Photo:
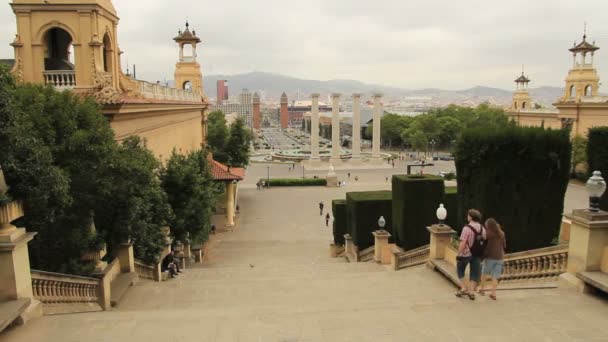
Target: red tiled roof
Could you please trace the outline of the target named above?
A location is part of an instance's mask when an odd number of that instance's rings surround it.
[[[245,168],[229,167],[219,162],[209,158],[211,168],[211,172],[214,180],[223,181],[235,180],[240,181],[238,180],[243,180],[245,173]]]

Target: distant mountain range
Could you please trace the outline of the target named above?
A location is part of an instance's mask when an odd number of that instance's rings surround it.
[[[335,92],[346,94],[357,92],[367,94],[375,92],[380,92],[388,96],[411,97],[431,97],[459,102],[469,100],[486,100],[497,103],[509,103],[514,91],[482,86],[478,86],[463,90],[446,90],[433,88],[412,90],[365,83],[353,80],[331,80],[325,81],[300,79],[287,76],[263,72],[253,72],[244,74],[228,75],[209,75],[204,77],[204,85],[206,94],[211,98],[215,98],[217,93],[216,88],[217,80],[228,80],[229,94],[234,95],[239,94],[243,88],[252,91],[264,91],[268,99],[278,99],[283,92],[292,97],[302,93],[305,97],[311,93],[329,94]],[[547,87],[531,88],[530,92],[534,101],[548,105],[554,102],[564,91],[561,87]]]

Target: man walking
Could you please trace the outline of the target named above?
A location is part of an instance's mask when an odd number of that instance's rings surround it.
[[[328,212],[325,217],[326,225],[327,228],[330,220],[330,216],[329,212]]]
[[[319,202],[320,216],[324,215],[323,214],[324,204],[321,200],[320,204]]]

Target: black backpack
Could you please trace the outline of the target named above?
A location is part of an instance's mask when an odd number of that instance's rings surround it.
[[[473,231],[475,235],[474,237],[474,241],[472,246],[470,246],[470,250],[473,257],[479,257],[479,258],[483,257],[485,249],[487,244],[487,240],[483,238],[483,230],[486,228],[482,225],[480,225],[481,227],[480,231],[478,232],[470,225],[466,225],[466,227],[467,227]]]

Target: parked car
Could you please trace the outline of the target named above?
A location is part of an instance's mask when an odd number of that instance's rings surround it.
[[[440,160],[447,161],[452,161],[456,159],[451,155],[444,155],[440,157]]]

